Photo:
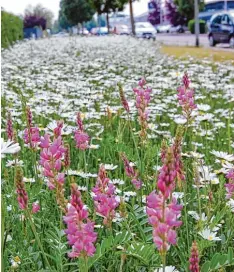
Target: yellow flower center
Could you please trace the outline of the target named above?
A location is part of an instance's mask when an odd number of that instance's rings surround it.
[[[210,234],[210,236],[208,236],[208,240],[211,240],[209,241],[213,240],[213,238]]]
[[[21,261],[19,257],[17,256],[15,257],[14,258],[15,263],[16,262],[20,262]]]

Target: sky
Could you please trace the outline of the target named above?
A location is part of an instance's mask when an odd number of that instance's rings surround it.
[[[17,15],[22,14],[23,16],[25,8],[29,5],[35,6],[36,4],[40,3],[45,7],[49,9],[54,13],[55,17],[55,20],[58,16],[59,8],[59,4],[60,0],[1,0],[1,6],[7,11],[12,12]],[[149,1],[150,0],[140,0],[133,3],[134,15],[139,15],[147,11],[148,7],[147,5]],[[125,13],[129,15],[129,6],[127,5],[125,9]]]

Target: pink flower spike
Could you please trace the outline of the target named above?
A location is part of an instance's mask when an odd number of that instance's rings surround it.
[[[32,205],[32,212],[33,214],[38,212],[40,209],[40,204],[39,206],[38,202],[34,202]]]
[[[68,244],[72,246],[72,251],[67,254],[71,258],[76,258],[81,256],[83,257],[92,256],[95,252],[95,248],[94,244],[97,238],[97,233],[94,232],[94,223],[88,219],[88,212],[83,203],[81,199],[81,195],[78,189],[76,184],[71,184],[71,200],[69,204],[68,204],[66,216],[62,217],[67,226],[65,233],[67,234]]]
[[[177,91],[177,97],[180,105],[181,105],[183,113],[187,120],[188,122],[191,118],[191,115],[193,111],[193,110],[197,108],[197,106],[194,102],[194,90],[189,88],[190,82],[190,81],[187,73],[185,73],[182,80],[183,85],[178,88]]]

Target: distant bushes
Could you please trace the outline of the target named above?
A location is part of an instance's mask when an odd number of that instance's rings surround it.
[[[3,11],[1,11],[1,47],[6,48],[11,45],[18,40],[24,39],[23,38],[23,22],[19,17],[7,12]]]
[[[199,20],[200,32],[202,34],[206,33],[206,22],[202,20]],[[194,20],[190,20],[188,23],[188,27],[191,33],[194,34],[195,32],[195,20],[193,19]]]

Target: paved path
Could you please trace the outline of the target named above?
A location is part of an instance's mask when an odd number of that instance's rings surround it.
[[[162,34],[158,33],[157,36],[156,40],[163,43],[163,44],[170,45],[189,46],[194,46],[195,44],[195,35],[193,34]],[[207,34],[200,34],[199,38],[200,44],[201,46],[206,47],[210,47],[208,39]],[[231,50],[233,49],[230,49],[228,44],[220,44],[213,48],[217,49]]]

